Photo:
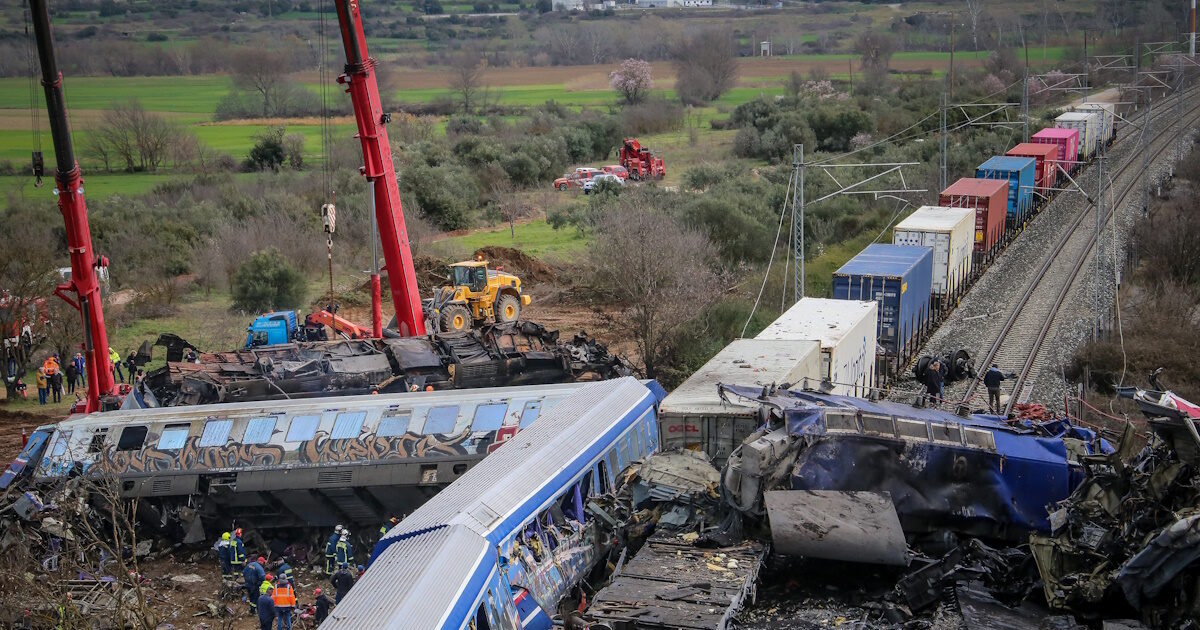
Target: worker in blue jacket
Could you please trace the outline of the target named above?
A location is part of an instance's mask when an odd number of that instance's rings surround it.
[[[286,557],[281,559],[277,567],[278,574],[289,582],[294,583],[295,582],[293,573],[293,569]]]
[[[260,556],[258,559],[247,564],[243,570],[244,585],[247,592],[247,598],[250,604],[251,611],[256,610],[260,592],[260,586],[266,577],[266,573],[261,563],[266,561]]]
[[[335,528],[333,534],[329,537],[325,551],[326,565],[326,574],[330,575],[334,572],[336,565],[334,561],[336,551],[336,547],[343,531],[343,526],[339,524]]]
[[[222,580],[228,580],[233,578],[233,572],[231,563],[232,559],[231,534],[228,532],[224,532],[220,540],[216,545],[216,549],[221,568]]]
[[[272,591],[264,591],[260,594],[255,594],[257,606],[256,606],[260,624],[260,630],[272,630],[272,623],[277,617],[277,612],[275,608]],[[252,603],[252,609],[255,607]]]
[[[344,530],[335,548],[335,561],[338,566],[345,565],[349,565],[353,564],[353,554],[351,545],[348,540],[348,531]]]

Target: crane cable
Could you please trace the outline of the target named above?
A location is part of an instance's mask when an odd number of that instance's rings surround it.
[[[32,8],[28,0],[25,3],[27,11],[23,11],[24,27],[26,38],[26,52],[27,58],[31,124],[33,145],[31,169],[35,179],[34,188],[40,188],[43,184],[42,179],[44,172],[44,161],[41,141],[40,122],[36,76],[38,72],[36,64],[35,44],[30,25]]]
[[[329,123],[329,109],[327,92],[329,75],[327,67],[329,58],[326,31],[326,0],[318,0],[318,54],[319,78],[322,108],[321,113],[322,186],[327,196],[328,202],[322,206],[322,215],[327,241],[327,249],[329,284],[329,299],[332,305],[334,298],[334,285],[332,256],[333,238],[336,222],[336,194],[333,188],[331,165],[331,133]]]

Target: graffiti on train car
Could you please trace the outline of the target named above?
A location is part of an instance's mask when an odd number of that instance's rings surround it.
[[[198,447],[199,435],[187,438],[182,448],[165,450],[149,447],[138,450],[120,450],[110,447],[96,463],[100,470],[113,473],[132,472],[143,473],[179,470],[209,470],[276,465],[284,461],[285,449],[281,446],[270,444],[253,444],[231,443],[221,446]]]
[[[314,439],[304,442],[299,450],[299,462],[303,464],[318,464],[399,459],[411,457],[426,457],[432,455],[469,455],[478,452],[470,441],[471,433],[469,429],[453,435],[432,434],[426,435],[407,433],[400,436],[379,437],[374,434],[369,434],[353,439],[331,439],[326,432],[319,432]]]
[[[198,447],[200,436],[189,436],[180,449],[161,449],[150,447],[134,450],[118,450],[114,447],[107,448],[94,464],[99,471],[111,473],[146,473],[191,470],[218,470],[270,466],[286,463],[301,465],[397,460],[412,457],[420,458],[438,455],[457,456],[489,453],[496,440],[496,432],[474,433],[468,428],[456,434],[435,434],[425,435],[408,433],[398,436],[379,437],[372,433],[351,439],[332,439],[327,432],[318,432],[314,438],[301,443],[292,462],[285,462],[285,447],[273,444],[247,444],[232,442],[222,446]],[[59,476],[67,474],[75,464],[73,459],[61,456],[44,458],[42,465],[46,476]]]

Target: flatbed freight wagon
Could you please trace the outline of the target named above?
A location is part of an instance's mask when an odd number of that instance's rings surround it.
[[[931,304],[931,281],[934,276],[935,248],[920,246],[871,244],[832,275],[834,299],[878,302],[877,338],[879,346],[887,357],[906,358],[929,325]],[[961,213],[974,214],[971,210],[958,209]]]
[[[951,207],[972,208],[976,213],[973,242],[973,256],[975,267],[991,260],[998,252],[1005,235],[1009,181],[1003,180],[968,178],[962,178],[941,192],[939,196],[938,205]]]
[[[719,395],[718,384],[761,385],[765,386],[790,384],[793,388],[818,387],[821,379],[821,343],[815,340],[786,340],[738,339],[723,349],[667,396],[660,405],[659,418],[660,443],[664,449],[695,448],[709,454],[719,468],[738,445],[761,424],[758,414],[758,405],[740,399],[724,400]]]
[[[867,396],[876,383],[876,369],[878,304],[873,301],[868,302],[805,297],[798,301],[755,338],[770,340],[818,340],[821,345],[821,359],[820,378],[830,383],[832,393],[853,396]]]

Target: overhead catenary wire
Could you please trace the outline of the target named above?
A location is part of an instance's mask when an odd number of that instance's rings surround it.
[[[776,254],[784,220],[789,212],[789,207],[788,202],[790,198],[791,190],[790,185],[782,205],[776,236],[773,241],[771,253],[761,286],[751,311],[741,331],[740,337],[745,337],[746,331],[762,299],[770,274],[772,264]]]
[[[42,153],[40,125],[40,101],[38,97],[36,47],[30,23],[32,9],[28,0],[26,0],[23,13],[24,29],[26,40],[26,50],[29,92],[32,141],[31,168],[36,178],[35,187],[41,187],[41,175],[38,171],[38,166],[37,162]]]

